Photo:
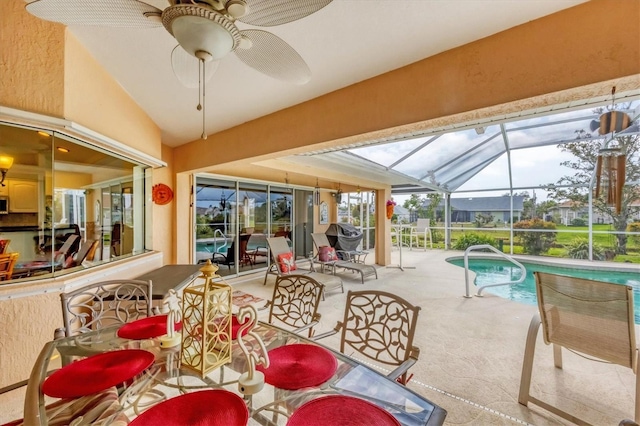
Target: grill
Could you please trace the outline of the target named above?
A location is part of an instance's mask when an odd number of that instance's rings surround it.
[[[341,259],[345,256],[339,252],[339,250],[349,252],[356,251],[364,236],[362,232],[351,224],[343,223],[332,223],[325,233],[332,247],[333,247],[338,251],[338,255]]]

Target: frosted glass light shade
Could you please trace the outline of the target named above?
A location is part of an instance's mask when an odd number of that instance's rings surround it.
[[[172,31],[175,38],[185,51],[196,57],[196,51],[203,51],[209,53],[214,61],[220,59],[232,51],[234,40],[231,34],[222,26],[216,22],[206,18],[198,16],[181,16],[174,19],[172,23]]]

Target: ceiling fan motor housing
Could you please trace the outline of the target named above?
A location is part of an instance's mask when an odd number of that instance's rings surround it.
[[[241,40],[240,32],[233,22],[220,13],[204,7],[195,5],[175,5],[165,9],[162,15],[162,23],[169,33],[173,35],[185,51],[199,59],[218,60],[237,48]],[[207,54],[197,52],[203,52]]]

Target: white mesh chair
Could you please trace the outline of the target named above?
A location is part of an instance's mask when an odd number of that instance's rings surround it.
[[[590,280],[547,273],[535,272],[539,312],[532,318],[527,336],[518,401],[525,406],[530,402],[575,423],[587,424],[573,415],[530,395],[531,380],[537,334],[541,323],[545,343],[554,345],[554,363],[557,368],[562,368],[562,348],[602,361],[630,368],[636,373],[637,357],[632,287],[624,285]],[[640,419],[640,407],[638,399],[640,383],[636,374],[636,389],[635,420]]]
[[[431,248],[433,248],[433,243],[432,236],[430,228],[430,219],[426,218],[418,219],[416,225],[410,228],[410,247],[412,247],[415,239],[416,248],[420,246],[419,241],[419,237],[422,237],[424,242],[422,247],[426,250],[427,239],[428,240]]]

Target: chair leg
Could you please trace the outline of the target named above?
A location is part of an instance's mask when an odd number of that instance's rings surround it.
[[[536,313],[531,320],[527,335],[523,363],[518,400],[519,403],[526,406],[530,398],[530,389],[532,372],[535,350],[535,346],[539,328],[541,324],[540,314]]]
[[[634,420],[637,422],[640,422],[640,374],[637,370],[637,367],[636,369],[636,385],[635,406],[635,416]]]

